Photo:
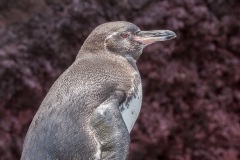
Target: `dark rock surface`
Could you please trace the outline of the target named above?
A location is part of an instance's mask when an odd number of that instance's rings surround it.
[[[240,12],[240,2],[236,0],[225,1],[221,0],[174,0],[170,1],[156,0],[124,0],[120,1],[108,0],[104,1],[90,0],[43,0],[39,1],[23,0],[19,2],[12,0],[0,0],[0,160],[18,160],[21,154],[23,140],[31,120],[48,90],[57,77],[71,64],[87,35],[99,24],[110,21],[123,20],[133,22],[143,30],[165,28],[177,32],[178,38],[167,42],[154,44],[146,48],[138,63],[139,69],[142,75],[144,96],[141,114],[131,134],[132,140],[129,159],[136,160],[240,160],[240,154]]]

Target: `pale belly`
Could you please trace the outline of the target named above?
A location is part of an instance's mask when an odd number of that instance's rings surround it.
[[[138,86],[138,92],[134,98],[132,98],[132,99],[128,104],[128,106],[124,106],[127,104],[123,103],[123,106],[124,110],[122,111],[121,112],[123,119],[126,125],[129,132],[130,133],[134,124],[135,124],[137,118],[138,118],[140,111],[142,103],[142,87],[141,82]]]

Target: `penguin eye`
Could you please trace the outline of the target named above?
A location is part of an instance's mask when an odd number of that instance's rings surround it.
[[[122,33],[121,36],[123,38],[127,38],[129,35],[126,33]]]

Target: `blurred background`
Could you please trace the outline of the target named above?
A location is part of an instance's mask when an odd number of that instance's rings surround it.
[[[143,83],[143,106],[139,117],[131,133],[131,148],[129,160],[240,160],[240,1],[236,0],[125,0],[118,1],[114,0],[23,0],[19,1],[13,0],[0,0],[0,160],[16,160],[20,159],[24,137],[34,115],[47,92],[53,83],[58,77],[74,60],[77,53],[85,39],[96,26],[105,22],[121,20],[132,22],[143,30],[166,29],[172,30],[178,35],[177,39],[151,45],[145,48],[138,64]]]

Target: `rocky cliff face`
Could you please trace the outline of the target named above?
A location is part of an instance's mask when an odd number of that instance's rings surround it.
[[[240,160],[240,16],[240,3],[236,0],[204,0],[200,1],[186,0],[159,1],[155,0],[125,0],[117,2],[112,0],[102,1],[93,0],[89,1],[81,0],[45,0],[37,1],[25,0],[18,2],[11,0],[0,0],[0,7],[0,149],[0,160],[18,160],[21,154],[23,140],[31,120],[48,90],[56,78],[73,62],[76,55],[87,35],[99,24],[110,21],[122,20],[134,23],[142,29],[169,29],[177,32],[178,38],[168,42],[154,44],[146,48],[138,63],[143,82],[143,107],[139,118],[131,133],[132,141],[129,159],[134,160],[207,160]]]

